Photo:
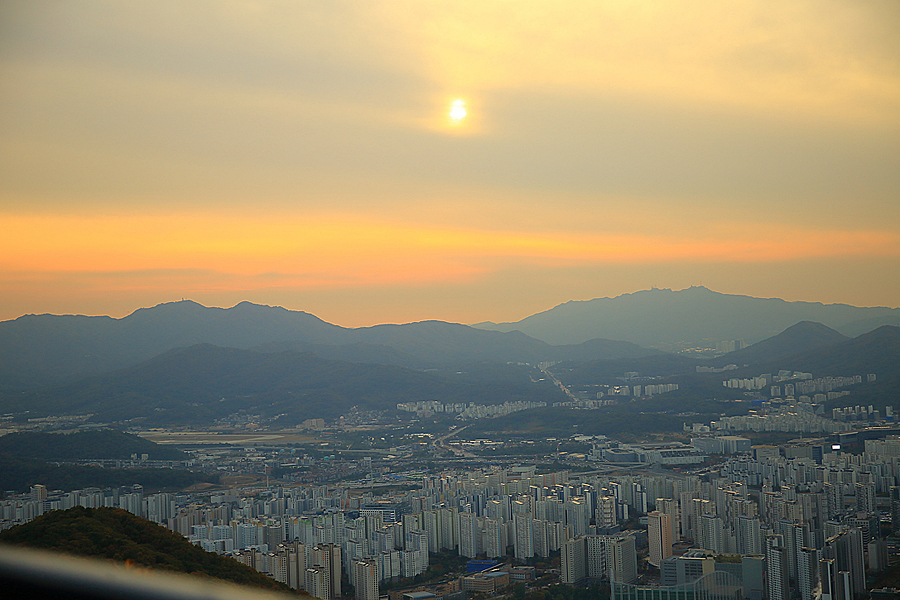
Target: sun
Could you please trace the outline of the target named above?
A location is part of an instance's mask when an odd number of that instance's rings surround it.
[[[452,103],[448,114],[453,123],[460,123],[468,114],[463,100],[454,100]]]

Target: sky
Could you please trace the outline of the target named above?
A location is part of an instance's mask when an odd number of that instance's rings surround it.
[[[435,319],[465,323],[515,321],[567,301],[613,296],[653,287],[679,289],[698,284],[725,293],[866,306],[900,306],[900,3],[888,0],[696,1],[617,0],[331,1],[242,2],[222,0],[131,2],[3,0],[0,17],[0,321],[34,313],[124,316],[139,308],[184,298],[225,308],[244,300],[302,310],[344,327]]]

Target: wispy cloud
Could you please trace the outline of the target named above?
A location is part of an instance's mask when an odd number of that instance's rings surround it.
[[[29,305],[77,295],[101,313],[113,297],[145,305],[183,290],[210,293],[209,298],[270,298],[269,291],[345,290],[327,299],[352,311],[360,289],[384,295],[366,305],[369,311],[449,298],[481,298],[501,311],[522,297],[545,302],[595,295],[584,282],[602,272],[624,292],[659,284],[660,273],[679,273],[677,283],[733,286],[737,269],[793,282],[799,260],[811,265],[810,277],[853,277],[863,264],[897,265],[900,242],[900,9],[896,3],[803,0],[785,3],[572,1],[350,2],[12,2],[0,4],[0,286],[6,317],[29,311]],[[862,281],[843,293],[895,305],[897,294],[882,281]],[[467,119],[449,128],[447,110],[454,99],[466,101]]]
[[[279,216],[266,218],[249,216],[222,217],[205,214],[175,214],[163,216],[67,217],[58,215],[0,217],[0,224],[9,234],[0,241],[0,265],[8,272],[80,272],[84,273],[177,271],[226,273],[252,278],[262,274],[294,286],[373,285],[402,282],[448,281],[483,276],[511,264],[567,265],[596,263],[633,264],[684,262],[783,262],[826,257],[900,257],[900,233],[874,230],[826,230],[767,223],[721,223],[715,233],[683,231],[666,235],[608,231],[600,233],[537,232],[443,227],[425,224],[397,223],[359,218]]]

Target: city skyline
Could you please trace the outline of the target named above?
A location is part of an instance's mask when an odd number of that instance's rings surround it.
[[[900,9],[887,3],[695,4],[592,2],[557,6],[525,0],[466,3],[225,4],[5,3],[0,10],[0,158],[0,321],[31,313],[73,313],[122,317],[140,308],[187,297],[207,306],[230,307],[244,300],[305,311],[346,327],[435,319],[464,323],[516,321],[567,301],[616,296],[654,287],[680,289],[699,284],[724,293],[861,306],[900,306],[900,175],[900,49],[896,38]]]

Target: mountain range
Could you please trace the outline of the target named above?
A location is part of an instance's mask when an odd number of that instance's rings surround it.
[[[203,424],[239,412],[282,418],[281,425],[292,427],[310,417],[333,419],[355,408],[360,411],[395,409],[397,403],[424,400],[459,403],[470,402],[489,404],[523,400],[552,402],[560,399],[561,393],[548,382],[533,381],[526,367],[496,365],[488,375],[467,376],[467,372],[441,373],[410,369],[398,366],[328,360],[312,354],[289,351],[266,352],[200,344],[169,351],[136,365],[62,384],[24,392],[6,393],[3,404],[12,412],[30,411],[29,416],[56,414],[94,414],[94,420],[107,422],[141,419],[142,424]]]
[[[573,371],[566,379],[569,383],[584,383],[603,379],[611,381],[630,370],[664,379],[697,374],[697,367],[720,367],[731,364],[730,370],[704,375],[700,379],[742,378],[785,370],[812,373],[815,377],[846,376],[875,373],[879,382],[900,386],[900,327],[883,326],[854,338],[849,338],[819,323],[805,321],[792,326],[777,335],[742,349],[728,353],[713,359],[702,359],[676,354],[663,354],[632,359],[594,360],[561,365]]]
[[[770,337],[801,321],[816,321],[852,338],[883,325],[900,326],[900,308],[872,307],[863,308],[842,304],[826,304],[811,302],[789,302],[778,298],[768,299],[718,293],[701,286],[695,286],[682,290],[654,289],[608,298],[566,302],[551,309],[512,323],[479,323],[476,327],[497,331],[518,331],[551,344],[576,344],[595,337],[627,341],[643,346],[671,351],[728,340],[743,340],[748,343],[754,343]]]
[[[515,331],[507,333],[482,330],[464,325],[435,321],[357,328],[345,328],[327,323],[308,313],[243,302],[229,309],[209,308],[191,301],[179,301],[139,310],[121,319],[68,315],[27,315],[14,320],[0,322],[0,389],[21,389],[38,387],[135,365],[169,350],[203,344],[268,352],[308,351],[329,359],[405,366],[418,369],[474,361],[527,362],[531,363],[582,358],[634,357],[658,353],[627,342],[597,339],[574,345],[554,346]]]
[[[732,364],[749,364],[758,365],[775,363],[796,355],[845,342],[852,339],[820,323],[812,321],[802,321],[789,327],[776,335],[744,348],[739,349],[719,357],[712,361],[715,365]]]
[[[255,414],[289,428],[311,417],[331,419],[354,412],[394,410],[397,403],[433,400],[445,403],[493,404],[522,401],[553,403],[568,400],[561,390],[534,366],[491,362],[475,362],[448,370],[421,370],[392,365],[339,361],[290,350],[274,352],[199,344],[166,352],[139,364],[69,382],[41,388],[0,394],[5,411],[30,417],[65,414],[90,414],[98,422],[125,422],[136,425],[203,425],[236,413]],[[656,382],[678,382],[682,391],[671,396],[689,410],[694,400],[723,396],[722,378],[745,377],[787,369],[814,373],[815,377],[877,373],[878,383],[863,385],[865,403],[886,404],[900,387],[900,327],[885,326],[851,339],[818,323],[802,322],[767,340],[711,361],[666,352],[631,358],[562,361],[551,368],[556,377],[578,390],[600,385],[620,385],[624,374],[633,371]],[[697,373],[697,366],[736,365],[727,375]],[[652,408],[646,401],[634,403],[634,411]]]
[[[351,329],[329,324],[308,313],[244,303],[229,309],[208,308],[187,300],[139,310],[124,318],[34,315],[0,323],[0,407],[19,418],[63,414],[92,414],[95,421],[138,421],[141,425],[202,424],[239,412],[258,414],[290,427],[310,417],[334,418],[352,412],[395,410],[397,403],[424,400],[486,404],[521,401],[553,403],[567,398],[536,366],[558,365],[551,368],[567,385],[619,385],[626,372],[638,372],[649,381],[679,381],[684,402],[696,396],[712,398],[722,393],[721,378],[698,374],[697,366],[737,365],[730,375],[743,377],[786,369],[804,371],[820,376],[877,373],[878,383],[864,386],[869,402],[883,403],[900,388],[900,327],[885,325],[852,338],[821,322],[801,319],[753,345],[710,360],[644,348],[632,342],[595,338],[576,344],[553,345],[518,331],[501,332],[435,321]],[[679,292],[657,290],[631,295],[631,315],[639,314],[639,304],[658,308],[673,297],[667,320],[646,312],[644,328],[659,325],[658,346],[676,329],[685,330],[691,323],[666,324],[685,314],[684,298],[695,297],[697,306],[709,301],[721,308],[710,313],[709,324],[696,315],[697,329],[725,340],[734,330],[715,327],[724,320],[724,306],[733,303],[731,319],[748,323],[742,309],[755,305],[756,331],[768,331],[777,317],[761,311],[770,301],[717,294],[699,287]],[[842,313],[847,328],[863,321],[851,319],[866,314],[867,323],[893,319],[893,308],[875,318],[868,308],[815,306]],[[807,302],[789,309],[798,315]],[[633,336],[647,335],[634,328]],[[628,298],[613,299],[628,305]],[[590,330],[589,319],[581,327]]]
[[[478,421],[469,429],[489,436],[499,431],[529,431],[549,435],[562,435],[576,427],[580,433],[619,436],[624,433],[670,432],[681,427],[686,421],[701,422],[727,415],[747,414],[749,397],[745,390],[722,387],[723,380],[752,378],[765,373],[777,374],[781,370],[810,373],[815,377],[862,375],[862,383],[840,388],[850,395],[827,400],[826,410],[855,405],[872,405],[884,415],[884,406],[896,408],[900,393],[900,327],[883,326],[850,340],[818,323],[802,322],[741,352],[732,352],[712,361],[683,355],[666,354],[629,360],[610,360],[563,363],[552,366],[549,370],[579,398],[592,399],[600,386],[611,386],[673,383],[679,386],[677,390],[642,398],[632,398],[592,411],[546,408],[515,413],[503,419]],[[697,367],[712,367],[734,365],[731,369],[718,372],[698,372]],[[868,381],[867,374],[876,374],[876,381]],[[769,388],[761,390],[763,398],[769,395]]]
[[[572,360],[631,359],[726,340],[740,339],[752,343],[766,339],[801,321],[815,321],[852,338],[884,324],[900,325],[900,308],[866,308],[722,294],[698,286],[679,291],[653,289],[611,298],[566,303],[515,323],[466,325],[436,321],[348,328],[330,324],[309,313],[243,302],[229,309],[206,307],[191,301],[172,302],[138,310],[123,318],[71,315],[28,315],[0,323],[0,389],[25,389],[45,386],[135,365],[167,351],[202,344],[270,352],[310,352],[326,359],[394,365],[422,369],[481,361],[538,363]]]

